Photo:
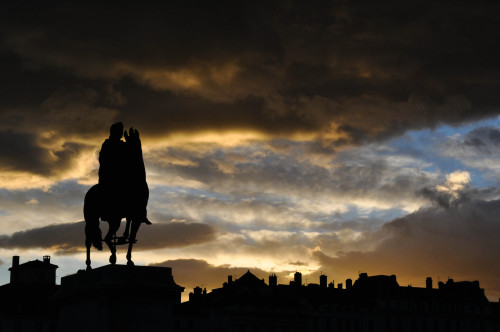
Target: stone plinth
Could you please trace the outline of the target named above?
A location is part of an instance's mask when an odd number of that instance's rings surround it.
[[[165,267],[152,267],[140,266],[130,267],[122,265],[108,265],[88,271],[80,271],[76,274],[61,278],[61,285],[60,290],[54,298],[55,303],[58,308],[58,331],[67,331],[171,331],[173,326],[172,308],[180,303],[181,292],[185,289],[174,282],[171,268]]]

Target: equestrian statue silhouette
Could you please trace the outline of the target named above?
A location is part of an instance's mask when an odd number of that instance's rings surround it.
[[[123,124],[119,122],[111,125],[109,138],[104,141],[99,156],[99,183],[90,188],[84,198],[85,241],[87,256],[86,260],[87,270],[91,270],[90,249],[92,245],[98,250],[102,250],[104,241],[112,252],[109,261],[112,265],[116,264],[116,245],[128,244],[127,261],[128,266],[135,265],[131,259],[132,248],[136,240],[136,236],[141,223],[152,224],[147,218],[147,205],[149,194],[139,132],[131,127],[128,132],[123,130]],[[106,236],[102,239],[102,234],[99,226],[100,220],[108,222],[109,228]],[[122,218],[126,218],[126,227],[122,237],[117,237],[116,233],[120,226]],[[125,142],[121,140],[124,135]]]

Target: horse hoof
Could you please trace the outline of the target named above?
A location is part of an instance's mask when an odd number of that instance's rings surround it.
[[[116,255],[111,255],[109,259],[109,262],[113,265],[117,264],[116,263]]]
[[[127,262],[127,266],[132,266],[130,267],[134,266],[134,265],[133,261],[130,260]]]

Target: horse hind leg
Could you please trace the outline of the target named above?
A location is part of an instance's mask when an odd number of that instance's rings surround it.
[[[86,270],[88,271],[92,269],[91,264],[90,253],[91,241],[87,240],[85,241],[86,249]]]
[[[129,244],[126,259],[127,257],[127,266],[134,266],[134,264],[131,258],[132,256],[132,251],[133,245],[135,241],[138,230],[141,224],[140,220],[136,218],[134,218],[131,223],[131,232],[129,238]]]
[[[90,249],[92,245],[98,250],[102,250],[102,245],[101,232],[99,226],[99,217],[94,218],[90,218],[87,216],[85,228],[85,232],[86,238],[85,237],[86,255],[86,269],[89,270],[91,269]]]

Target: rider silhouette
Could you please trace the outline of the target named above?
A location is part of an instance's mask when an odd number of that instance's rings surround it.
[[[120,122],[111,125],[109,138],[104,141],[99,156],[99,184],[103,191],[106,201],[103,213],[102,220],[108,220],[111,218],[120,218],[124,215],[130,216],[138,219],[147,224],[152,224],[147,218],[146,209],[149,195],[143,158],[142,155],[141,143],[138,131],[130,128],[129,133],[125,132],[125,136],[126,142],[121,140],[124,133],[123,124]]]
[[[99,157],[100,168],[99,169],[99,184],[106,198],[102,219],[107,220],[114,217],[119,217],[119,211],[121,207],[120,197],[123,197],[123,193],[125,188],[123,181],[125,174],[125,143],[121,139],[123,136],[123,124],[119,122],[113,124],[110,129],[110,134],[108,139],[106,139],[102,145]]]

